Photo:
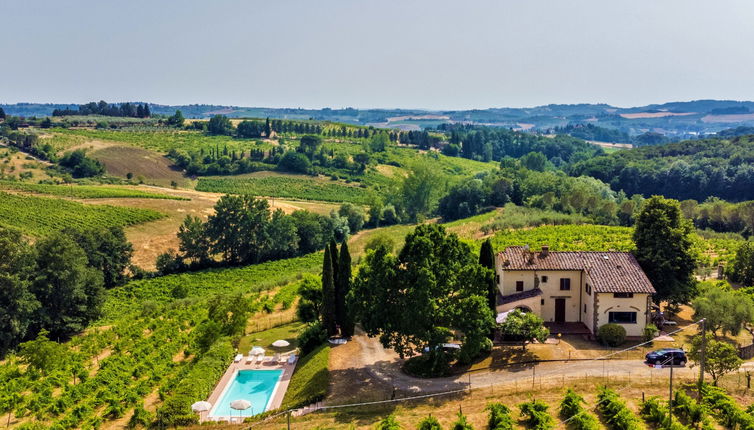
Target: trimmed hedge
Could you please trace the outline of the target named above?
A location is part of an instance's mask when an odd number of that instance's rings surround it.
[[[620,325],[611,323],[600,326],[598,330],[598,339],[604,344],[608,346],[615,347],[620,345],[625,342],[626,335],[626,331],[624,327]]]
[[[170,426],[189,425],[198,423],[198,415],[191,410],[191,405],[199,399],[203,399],[208,397],[216,383],[226,370],[235,352],[229,337],[224,337],[217,340],[192,366],[186,375],[166,397],[162,406],[158,409],[156,423],[163,426]]]

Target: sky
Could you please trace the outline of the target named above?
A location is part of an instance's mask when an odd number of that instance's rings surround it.
[[[201,0],[45,0],[0,0],[0,36],[4,52],[0,67],[0,103],[31,102],[80,103],[103,99],[111,102],[140,101],[172,105],[197,103],[245,106],[322,108],[326,107],[458,109],[535,106],[553,103],[606,103],[621,107],[709,98],[754,101],[754,3],[750,0],[514,0],[277,0],[259,1]]]

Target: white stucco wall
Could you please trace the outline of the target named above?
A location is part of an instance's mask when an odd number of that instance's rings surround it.
[[[647,306],[648,294],[641,294],[635,293],[633,298],[614,298],[613,293],[599,293],[598,298],[597,328],[609,322],[609,312],[637,312],[637,322],[634,324],[621,324],[626,330],[627,336],[641,337],[647,321]]]
[[[516,281],[524,281],[524,291],[531,290],[538,286],[544,293],[537,299],[541,304],[538,313],[546,322],[555,322],[555,307],[556,299],[561,298],[565,300],[565,322],[572,322],[585,321],[583,311],[583,304],[587,303],[587,308],[591,307],[591,299],[587,300],[587,296],[584,291],[584,281],[582,277],[583,271],[504,271],[498,268],[499,281],[498,286],[503,296],[517,293],[516,288]],[[560,290],[560,278],[571,278],[571,290]],[[540,278],[538,285],[535,281],[535,277]],[[546,282],[542,281],[544,276],[548,277]]]

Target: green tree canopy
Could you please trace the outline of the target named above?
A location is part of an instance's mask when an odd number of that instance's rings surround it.
[[[717,336],[719,330],[723,335],[727,333],[736,336],[741,330],[754,320],[754,303],[748,295],[711,285],[702,289],[699,295],[692,302],[695,320],[705,318],[705,327]]]
[[[746,286],[754,286],[754,242],[750,241],[747,241],[740,246],[736,253],[730,272],[730,277],[732,281],[740,283]]]
[[[122,284],[127,280],[126,270],[130,264],[133,253],[133,245],[127,240],[123,227],[112,227],[97,229],[65,229],[64,232],[70,236],[84,251],[88,259],[90,266],[95,268],[102,272],[104,285],[107,289]]]
[[[60,233],[42,239],[35,244],[37,266],[34,273],[30,290],[44,306],[37,310],[35,320],[38,329],[48,329],[52,337],[66,337],[85,329],[89,322],[99,317],[103,298],[103,277],[101,272],[89,266],[88,259],[84,251],[67,235]]]
[[[212,261],[211,254],[211,242],[206,232],[206,226],[199,217],[195,217],[191,215],[187,215],[180,226],[177,235],[179,242],[179,250],[185,258],[198,265],[207,265]]]
[[[403,181],[400,192],[401,204],[412,221],[415,221],[422,217],[427,216],[433,212],[441,195],[445,190],[446,181],[444,176],[440,174],[424,163],[418,163],[412,167],[412,169]]]
[[[336,335],[336,311],[335,272],[333,265],[333,260],[331,252],[331,248],[329,245],[325,247],[323,259],[322,280],[322,322],[329,336]]]
[[[322,309],[323,297],[321,280],[311,275],[305,275],[299,288],[298,293],[300,298],[298,303],[297,312],[297,317],[304,322],[311,323],[317,321],[321,321],[322,317]]]
[[[217,114],[211,117],[208,123],[207,130],[210,134],[221,135],[231,135],[233,132],[233,126],[229,119],[226,116]]]
[[[548,163],[548,159],[543,153],[539,152],[531,152],[520,158],[521,165],[531,170],[537,171],[541,172],[544,171]]]
[[[691,222],[683,217],[678,201],[657,196],[653,196],[645,201],[637,219],[633,239],[636,245],[635,256],[657,292],[655,296],[656,302],[667,301],[674,303],[686,303],[694,296],[696,289],[696,281],[693,274],[699,256],[694,249],[692,236],[693,228]]]
[[[358,318],[369,335],[379,337],[382,344],[393,349],[403,357],[418,354],[426,345],[434,352],[436,346],[448,340],[451,328],[464,329],[463,337],[474,343],[487,335],[494,322],[491,310],[486,304],[487,285],[492,272],[478,264],[468,246],[460,241],[455,234],[447,234],[443,226],[425,224],[418,227],[406,236],[405,244],[397,257],[391,255],[385,246],[381,245],[368,253],[364,263],[360,268],[353,287],[353,304]],[[478,351],[471,350],[467,352],[472,358]]]
[[[0,228],[0,290],[0,358],[18,343],[18,341],[26,336],[33,314],[39,307],[39,303],[35,297],[29,290],[29,277],[34,267],[34,257],[30,248],[19,232]]]
[[[713,379],[714,385],[717,385],[719,378],[726,374],[738,370],[743,362],[739,357],[736,348],[725,342],[716,340],[712,335],[707,334],[706,348],[704,356],[705,360],[705,365],[704,369]],[[696,335],[692,340],[692,346],[687,356],[694,362],[699,363],[701,359],[702,343],[702,339],[701,335]]]
[[[182,127],[184,123],[185,119],[181,111],[176,109],[175,114],[168,118],[167,123],[169,125],[177,127]]]
[[[545,328],[543,320],[537,315],[531,312],[526,312],[516,309],[507,315],[506,319],[499,327],[501,334],[505,337],[522,341],[522,349],[526,350],[526,343],[536,340],[543,343],[549,335],[549,330]]]
[[[494,274],[495,268],[495,256],[493,247],[490,239],[488,238],[482,243],[480,251],[479,262],[481,266],[491,270]],[[487,292],[486,296],[488,305],[493,312],[496,312],[496,303],[498,291],[494,276],[487,286]]]

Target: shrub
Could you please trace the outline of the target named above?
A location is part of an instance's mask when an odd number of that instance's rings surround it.
[[[598,332],[598,339],[604,344],[608,346],[615,347],[620,345],[625,342],[626,334],[625,328],[620,325],[611,323],[599,327]]]
[[[321,322],[315,321],[307,326],[299,335],[297,339],[301,355],[305,355],[312,351],[324,343],[327,339],[327,333]]]
[[[659,333],[659,329],[653,324],[650,323],[645,327],[643,332],[644,334],[644,340],[646,341],[650,341],[656,337]]]
[[[467,421],[466,416],[459,412],[457,420],[453,423],[452,430],[473,430],[473,426]]]
[[[300,153],[289,151],[284,155],[278,164],[278,169],[286,171],[302,173],[308,173],[311,168],[311,162],[305,155]]]
[[[434,417],[430,415],[421,421],[418,426],[418,430],[441,430],[441,426],[438,420]]]
[[[375,427],[376,430],[399,430],[402,428],[396,419],[394,415],[390,414],[378,423]]]
[[[489,430],[513,430],[513,420],[510,414],[510,409],[501,403],[489,403],[485,409],[489,411],[488,426]]]
[[[531,401],[520,404],[519,407],[521,411],[520,415],[525,418],[524,420],[528,427],[534,430],[548,430],[555,427],[555,423],[553,418],[547,413],[548,405],[540,400],[531,400]]]
[[[410,375],[421,377],[430,377],[447,376],[450,372],[450,362],[451,358],[448,354],[441,350],[437,350],[432,353],[428,353],[418,356],[413,357],[406,361],[403,369]]]
[[[198,419],[197,415],[191,411],[191,405],[197,399],[206,398],[213,388],[215,383],[225,371],[234,353],[232,345],[229,338],[225,337],[218,340],[209,349],[196,363],[186,375],[167,395],[163,404],[157,411],[157,423],[162,426],[174,426],[195,424]]]

